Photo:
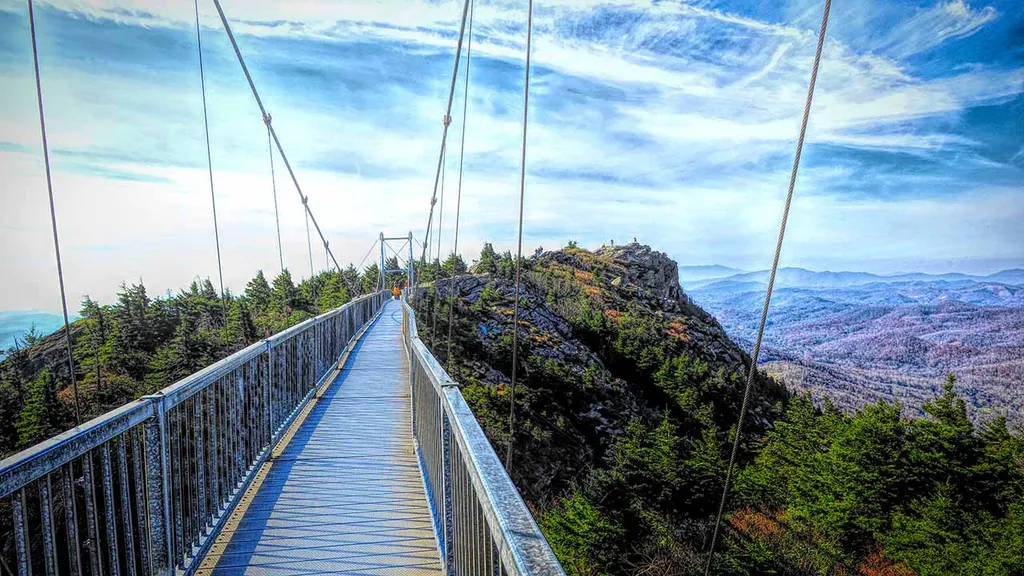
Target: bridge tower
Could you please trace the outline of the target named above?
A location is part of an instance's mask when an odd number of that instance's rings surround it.
[[[413,236],[411,230],[406,237],[386,237],[382,231],[379,238],[380,252],[379,268],[380,272],[380,286],[385,290],[389,288],[386,284],[387,274],[392,273],[406,274],[406,286],[412,286],[415,282],[415,275],[413,249]],[[393,255],[400,265],[402,258],[401,253],[407,249],[406,267],[387,268],[387,259]]]

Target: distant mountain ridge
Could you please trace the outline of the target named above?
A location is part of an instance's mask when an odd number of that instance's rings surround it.
[[[1024,284],[1024,269],[1009,269],[987,275],[973,275],[961,273],[930,274],[926,273],[906,273],[891,275],[882,275],[864,272],[833,271],[814,271],[797,267],[786,267],[779,270],[776,277],[776,284],[791,287],[826,288],[838,288],[879,283],[928,282],[944,281],[953,282],[959,281],[984,282],[1019,285]],[[701,266],[680,268],[680,280],[685,290],[691,290],[719,282],[753,282],[766,284],[769,276],[769,270],[764,270],[751,272],[725,273],[729,268],[722,266]],[[692,274],[688,273],[691,268],[706,269],[704,273],[699,270]],[[716,271],[724,272],[716,275]]]
[[[44,336],[58,329],[64,324],[62,315],[44,311],[30,310],[28,311],[0,311],[0,358],[3,358],[4,351],[15,345],[17,339],[22,338],[34,327],[39,336]],[[72,320],[78,318],[73,315]]]
[[[761,366],[783,377],[791,388],[810,392],[819,399],[828,398],[842,408],[854,409],[880,399],[899,399],[913,412],[933,394],[946,374],[953,371],[960,380],[960,391],[972,402],[975,414],[1005,413],[1011,421],[1024,425],[1024,269],[1006,270],[988,275],[907,273],[887,276],[861,272],[819,272],[798,268],[783,268],[778,273],[760,359]],[[727,275],[719,278],[684,276],[681,281],[689,297],[720,320],[727,333],[749,351],[757,332],[768,274],[767,270]]]
[[[698,265],[694,266],[683,266],[679,267],[679,276],[681,281],[685,279],[690,282],[704,280],[719,279],[747,273],[747,271],[720,265]]]

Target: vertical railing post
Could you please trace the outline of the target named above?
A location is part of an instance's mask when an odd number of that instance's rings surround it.
[[[452,497],[452,467],[451,444],[451,427],[449,419],[444,409],[444,399],[440,397],[440,408],[442,416],[442,461],[440,467],[442,471],[442,504],[444,531],[446,573],[450,575],[455,574],[454,555],[454,548],[453,544],[454,536],[453,514],[451,509]]]
[[[266,381],[263,382],[263,410],[266,421],[266,446],[267,450],[273,448],[273,364],[270,360],[270,343],[263,339],[264,347],[261,356],[266,354],[266,363],[261,365],[266,366]]]
[[[169,455],[167,447],[166,417],[162,394],[142,397],[151,403],[153,414],[145,423],[146,492],[149,522],[148,530],[150,547],[151,573],[155,576],[170,575],[172,571],[171,548],[170,544],[171,525],[169,516],[170,504],[170,479],[167,472],[169,468]]]

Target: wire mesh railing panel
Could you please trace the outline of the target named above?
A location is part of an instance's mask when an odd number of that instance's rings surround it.
[[[82,426],[84,433],[92,438],[86,443],[63,435],[62,442],[46,443],[28,452],[29,463],[4,461],[4,474],[0,474],[0,490],[4,494],[0,504],[0,567],[5,573],[34,574],[134,575],[149,573],[153,547],[145,528],[149,521],[146,491],[145,437],[143,403],[137,405],[100,425],[93,421]]]
[[[251,478],[290,422],[332,372],[357,331],[374,317],[385,301],[382,293],[363,297],[253,345],[157,393],[121,407],[0,462],[0,572],[21,575],[121,576],[168,575],[180,570],[190,573]]]
[[[541,532],[472,413],[458,388],[418,338],[414,314],[408,304],[403,303],[402,327],[405,344],[411,362],[410,383],[413,405],[413,431],[428,492],[428,497],[448,574],[489,575],[563,575],[563,571]]]
[[[443,412],[439,396],[435,393],[428,377],[421,365],[414,363],[410,372],[412,383],[413,424],[416,437],[422,439],[418,446],[418,453],[426,481],[427,495],[432,510],[436,533],[440,535],[439,542],[443,550],[447,545],[443,528],[445,515],[443,506],[445,489],[443,471]]]

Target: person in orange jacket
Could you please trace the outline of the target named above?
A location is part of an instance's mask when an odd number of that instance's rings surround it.
[[[393,298],[394,299],[398,299],[400,295],[401,291],[398,285],[394,285],[392,292]]]

